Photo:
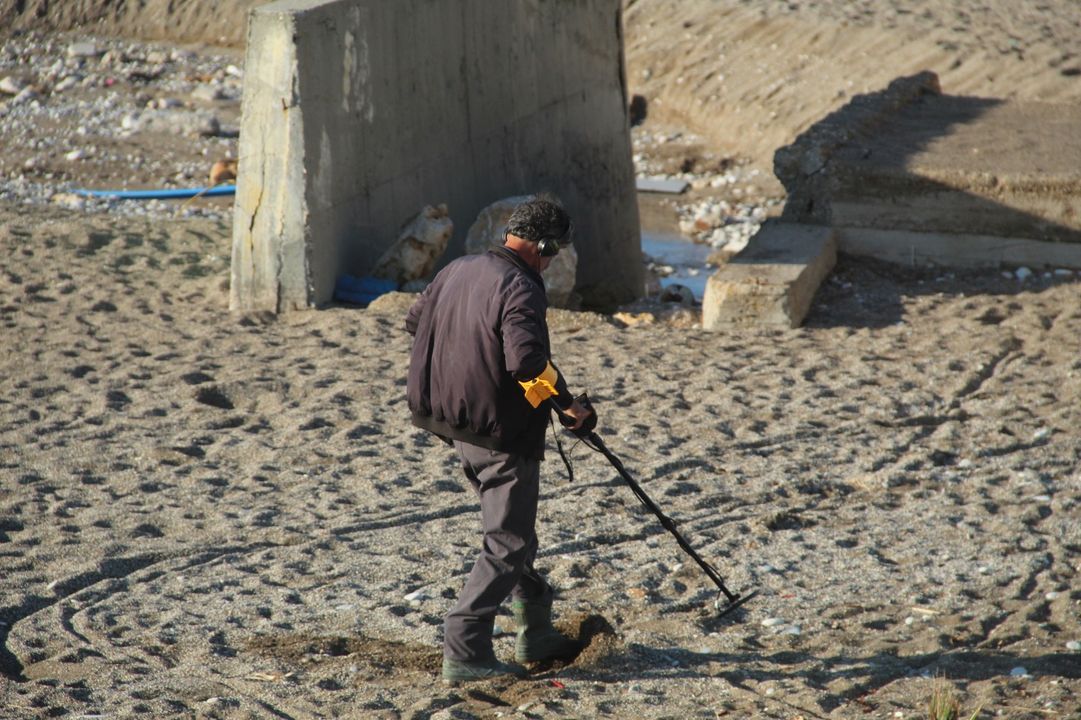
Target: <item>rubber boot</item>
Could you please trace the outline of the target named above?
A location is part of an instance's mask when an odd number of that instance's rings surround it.
[[[462,682],[497,679],[509,677],[524,677],[528,674],[526,668],[512,663],[503,663],[493,658],[488,660],[470,661],[459,661],[444,657],[442,669],[443,682],[452,686]]]
[[[577,654],[580,649],[579,643],[565,636],[555,629],[551,621],[551,605],[547,603],[516,600],[512,602],[512,609],[517,628],[516,652],[515,657],[518,662],[537,662],[556,659],[567,659]]]

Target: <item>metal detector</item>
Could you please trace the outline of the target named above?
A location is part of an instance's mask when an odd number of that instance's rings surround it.
[[[590,448],[604,455],[631,489],[636,496],[659,520],[662,526],[674,536],[682,550],[694,560],[727,599],[727,603],[717,617],[726,616],[758,594],[756,590],[746,594],[733,593],[728,589],[716,568],[700,556],[678,530],[673,520],[667,516],[663,512],[628,472],[619,458],[610,451],[594,430],[596,423],[595,411],[582,427],[571,432]],[[552,403],[561,422],[566,427],[574,426],[574,419],[564,414]],[[577,398],[580,404],[592,411],[592,405],[584,393]]]

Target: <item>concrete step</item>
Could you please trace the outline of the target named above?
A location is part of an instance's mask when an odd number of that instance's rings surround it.
[[[808,129],[793,144],[777,150],[774,170],[789,194],[782,217],[787,222],[828,225],[836,230],[840,251],[910,264],[962,265],[1013,264],[1081,268],[1081,106],[944,95],[933,72],[898,79],[881,92],[858,96]]]
[[[703,302],[703,328],[708,329],[721,329],[739,326],[769,326],[798,327],[807,315],[816,291],[836,263],[837,242],[834,230],[825,226],[788,223],[770,220],[753,236],[745,249],[735,256],[708,279]]]

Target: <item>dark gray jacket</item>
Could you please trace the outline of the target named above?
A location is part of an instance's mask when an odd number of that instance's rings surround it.
[[[502,246],[481,255],[466,256],[453,261],[440,272],[410,309],[404,326],[414,337],[407,383],[407,397],[414,424],[447,439],[456,439],[495,450],[541,458],[549,413],[544,405],[534,410],[519,383],[539,376],[550,361],[550,340],[546,321],[547,301],[542,278],[514,252]],[[553,400],[563,409],[573,400],[560,374]]]

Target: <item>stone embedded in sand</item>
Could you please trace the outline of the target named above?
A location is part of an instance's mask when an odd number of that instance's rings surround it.
[[[85,58],[96,57],[103,53],[94,42],[75,42],[68,46],[67,53],[68,57],[73,58]]]
[[[393,280],[401,284],[426,277],[431,274],[438,259],[442,256],[453,232],[453,224],[445,203],[435,206],[426,206],[403,227],[398,239],[379,259],[369,273],[373,277]]]
[[[130,113],[121,120],[121,129],[129,133],[150,132],[183,136],[196,136],[209,137],[218,135],[222,129],[219,119],[213,114],[198,111],[194,112],[180,109],[149,109],[142,112]]]
[[[1071,651],[1076,652],[1081,651],[1081,642],[1077,641],[1070,641],[1066,643],[1066,648]]]
[[[6,76],[0,80],[0,93],[11,95],[16,95],[26,87],[27,83],[20,78],[17,78],[13,76]]]
[[[770,617],[760,622],[763,627],[774,627],[785,624],[785,622],[782,618],[776,617]]]

